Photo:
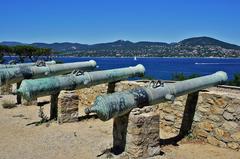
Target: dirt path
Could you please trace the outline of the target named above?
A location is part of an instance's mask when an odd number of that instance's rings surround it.
[[[101,154],[103,150],[111,147],[112,141],[112,120],[105,122],[95,119],[91,119],[75,123],[70,123],[59,125],[55,122],[48,124],[43,124],[39,126],[32,125],[26,126],[27,124],[39,121],[38,114],[38,107],[34,106],[21,106],[11,109],[3,109],[0,104],[0,159],[69,159],[86,159],[97,158],[96,156]],[[240,152],[233,151],[228,149],[224,149],[209,145],[186,143],[188,144],[181,144],[178,146],[166,146],[161,150],[164,152],[164,156],[160,156],[157,158],[170,159],[240,159]],[[49,110],[49,106],[43,109],[47,113]]]

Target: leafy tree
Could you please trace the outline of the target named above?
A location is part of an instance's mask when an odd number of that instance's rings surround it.
[[[3,55],[4,57],[3,53],[0,53],[0,63],[3,63],[4,61]]]
[[[3,56],[6,55],[10,55],[12,51],[11,47],[6,46],[4,45],[0,45],[0,63],[3,63],[4,61]]]
[[[40,56],[45,56],[47,59],[48,60],[51,58],[49,57],[52,53],[52,50],[47,48],[37,48],[34,52],[33,51],[31,55],[29,55],[29,60],[30,58],[32,62],[33,60],[33,62],[38,60]]]
[[[182,81],[186,79],[185,75],[182,73],[174,73],[172,76],[172,80],[177,81]]]
[[[5,55],[10,55],[8,54],[12,52],[12,51],[11,47],[3,45],[0,45],[0,53],[4,54]]]
[[[194,78],[199,77],[199,75],[194,73],[194,74],[191,75],[187,77],[187,79],[191,79]]]
[[[37,49],[37,48],[30,46],[14,46],[13,49],[15,54],[18,55],[19,59],[20,62],[23,63],[25,58],[27,57],[32,61],[33,61],[33,57],[34,53]]]
[[[13,50],[12,52],[19,57],[19,60],[22,64],[24,62],[25,58],[29,58],[32,62],[36,62],[40,56],[46,56],[48,60],[50,58],[48,57],[52,54],[52,50],[47,48],[38,48],[30,46],[15,46],[11,49]]]
[[[36,62],[40,56],[42,56],[46,57],[46,60],[51,60],[52,50],[48,48],[38,48],[31,46],[25,45],[21,46],[17,46],[9,47],[11,46],[0,45],[0,63],[2,63],[4,59],[3,58],[4,55],[8,55],[9,56],[14,55],[18,56],[20,62],[23,63],[26,58],[29,58],[32,62]]]
[[[38,54],[38,56],[44,56],[48,59],[45,60],[51,60],[51,55],[53,54],[52,49],[46,48],[40,48],[41,50],[41,54]]]

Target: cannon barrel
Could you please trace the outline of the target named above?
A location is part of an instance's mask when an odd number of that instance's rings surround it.
[[[49,65],[45,66],[22,66],[13,68],[1,69],[0,70],[0,86],[7,84],[17,83],[25,79],[39,78],[48,76],[52,76],[57,75],[69,73],[76,69],[78,69],[84,71],[93,70],[96,66],[96,62],[93,60],[89,60],[91,61],[82,62],[78,62],[62,64]]]
[[[35,63],[21,63],[17,64],[2,64],[0,65],[0,69],[11,68],[19,67],[24,66],[34,66],[37,64]],[[56,61],[46,61],[45,64],[48,65],[56,64]]]
[[[67,75],[50,77],[48,78],[44,78],[32,80],[24,80],[17,91],[17,94],[20,94],[24,98],[28,100],[30,100],[38,97],[45,96],[53,94],[62,90],[71,90],[78,89],[95,85],[108,82],[113,82],[129,78],[130,77],[135,77],[144,75],[145,69],[143,65],[140,64],[134,67],[130,67],[115,69],[99,71],[89,72],[80,73],[80,75],[78,72]]]
[[[92,107],[84,109],[86,114],[92,113],[96,113],[101,120],[105,121],[110,119],[116,117],[123,115],[127,113],[132,109],[137,107],[141,108],[145,106],[153,105],[164,101],[171,100],[173,101],[176,97],[194,92],[203,89],[216,85],[220,84],[226,81],[228,77],[225,72],[220,71],[210,75],[204,76],[174,83],[163,83],[159,85],[150,85],[147,87],[141,87],[122,92],[118,92],[108,95],[103,95],[97,97],[95,102]]]

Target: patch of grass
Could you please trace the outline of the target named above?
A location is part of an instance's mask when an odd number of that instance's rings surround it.
[[[11,100],[7,99],[6,99],[2,101],[2,107],[6,109],[11,109],[17,106],[15,102]]]

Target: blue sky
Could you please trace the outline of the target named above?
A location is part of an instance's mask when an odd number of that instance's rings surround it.
[[[17,41],[29,43],[34,42],[62,42],[66,41],[93,44],[91,43],[107,42],[120,39],[134,41],[153,41],[176,42],[185,38],[199,36],[210,36],[228,42],[240,45],[240,0],[0,0],[0,41]]]

